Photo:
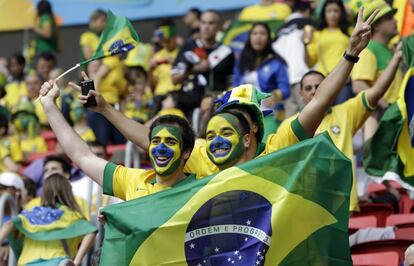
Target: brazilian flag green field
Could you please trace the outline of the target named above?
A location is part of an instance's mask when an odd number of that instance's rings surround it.
[[[211,176],[138,199],[107,207],[103,211],[106,217],[105,234],[101,259],[101,265],[243,265],[352,265],[348,240],[349,198],[352,180],[351,162],[336,148],[326,133],[284,149],[228,169]]]

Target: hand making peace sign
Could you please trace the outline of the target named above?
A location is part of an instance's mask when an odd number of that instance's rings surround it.
[[[353,31],[350,38],[350,43],[348,48],[347,53],[354,56],[358,56],[361,51],[366,48],[371,38],[371,25],[374,19],[380,10],[376,9],[368,18],[366,21],[363,21],[363,13],[364,11],[362,7],[361,7],[358,12],[357,22]]]

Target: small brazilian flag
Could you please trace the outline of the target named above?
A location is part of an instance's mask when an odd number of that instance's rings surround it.
[[[372,176],[378,177],[382,177],[388,172],[392,172],[399,175],[398,181],[402,181],[414,187],[414,36],[411,36],[403,41],[403,52],[405,64],[410,67],[405,76],[402,83],[399,97],[395,103],[388,107],[381,119],[379,123],[379,127],[373,137],[364,144],[364,166],[367,173]]]
[[[69,240],[96,231],[96,228],[93,226],[77,212],[72,211],[67,207],[62,205],[58,208],[53,208],[41,206],[35,206],[31,211],[23,210],[13,221],[14,225],[23,236],[37,241]],[[9,236],[9,240],[14,252],[17,257],[21,254],[22,244],[22,238],[14,238],[13,236]]]
[[[214,175],[141,198],[110,206],[103,210],[106,217],[105,234],[101,259],[103,265],[238,265],[352,265],[348,240],[349,194],[351,189],[352,175],[351,163],[334,145],[327,134],[321,134],[316,137],[284,149],[225,170]]]
[[[234,20],[229,27],[225,32],[221,40],[222,43],[226,45],[231,47],[236,54],[239,54],[243,50],[245,43],[248,39],[248,34],[253,24],[258,21],[250,21]],[[274,37],[275,34],[280,27],[284,22],[283,20],[268,20],[270,21],[263,21],[268,24]]]
[[[82,65],[94,60],[97,60],[105,57],[114,55],[130,51],[136,46],[139,41],[138,35],[128,19],[125,17],[120,17],[116,16],[110,11],[108,11],[108,17],[107,24],[104,30],[101,35],[99,44],[94,54],[91,59],[84,61],[80,63]]]

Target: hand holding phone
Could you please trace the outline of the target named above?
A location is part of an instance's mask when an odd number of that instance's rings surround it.
[[[90,90],[95,90],[93,80],[88,80],[84,81],[81,81],[80,84],[82,95],[87,96]],[[91,96],[93,97],[89,97],[86,104],[83,105],[88,108],[97,106],[97,102],[96,101],[95,96]]]

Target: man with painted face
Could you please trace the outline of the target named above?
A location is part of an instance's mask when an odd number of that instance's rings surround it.
[[[152,165],[154,169],[149,170],[128,168],[111,163],[97,156],[90,150],[88,146],[64,119],[55,102],[56,99],[59,95],[59,89],[56,84],[51,85],[51,82],[45,82],[42,86],[41,93],[42,97],[41,102],[49,120],[51,127],[55,133],[60,144],[65,152],[71,159],[78,166],[91,178],[97,183],[102,186],[105,194],[117,197],[124,200],[130,200],[157,192],[173,186],[181,185],[196,179],[195,176],[184,174],[184,168],[185,162],[189,157],[194,145],[194,133],[186,120],[175,116],[162,116],[155,120],[150,129],[149,134],[149,152]]]
[[[357,23],[350,38],[349,46],[344,55],[344,56],[333,70],[320,85],[318,90],[312,100],[303,110],[287,129],[276,134],[271,134],[265,142],[265,145],[261,145],[263,133],[261,132],[263,123],[263,116],[255,111],[258,107],[257,103],[266,96],[256,94],[251,85],[244,85],[237,87],[238,92],[233,94],[236,88],[222,98],[222,110],[235,110],[242,113],[248,121],[250,129],[248,137],[242,137],[250,140],[248,144],[244,144],[246,149],[244,161],[253,159],[257,155],[264,155],[295,143],[314,135],[325,114],[346,82],[353,67],[354,63],[358,60],[358,56],[362,50],[366,47],[370,39],[371,29],[370,25],[378,12],[378,10],[373,13],[365,22],[363,19],[363,12],[362,8],[359,12]],[[80,102],[85,103],[88,97],[95,96],[99,106],[94,110],[102,114],[130,140],[139,146],[145,149],[149,146],[148,140],[141,136],[149,131],[145,126],[128,119],[115,109],[105,102],[98,92],[91,90],[88,96],[79,96]],[[187,162],[185,170],[197,174],[197,178],[209,175],[218,171],[218,167],[209,159],[214,153],[207,155],[207,143],[203,140],[197,140],[195,149],[193,149],[191,156]],[[221,149],[217,149],[216,153],[226,152]],[[214,123],[210,125],[220,126],[220,123]],[[218,132],[222,129],[216,128],[214,132]],[[73,87],[79,88],[72,83]]]

